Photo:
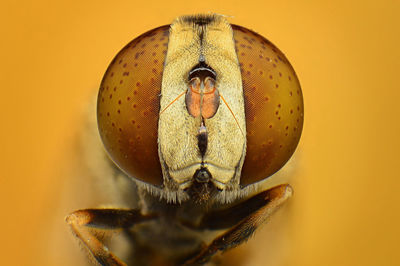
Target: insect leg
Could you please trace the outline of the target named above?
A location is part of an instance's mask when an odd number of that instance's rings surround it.
[[[70,225],[73,232],[76,237],[81,240],[96,260],[96,261],[102,265],[126,265],[117,257],[101,242],[93,231],[104,229],[108,230],[129,228],[135,224],[156,218],[154,215],[142,215],[139,210],[121,209],[86,209],[84,210],[79,210],[72,213],[66,217],[66,222]]]
[[[260,207],[253,211],[246,217],[245,217],[230,229],[215,239],[210,244],[206,246],[194,257],[185,262],[185,265],[200,265],[206,263],[217,251],[224,251],[239,245],[248,239],[260,225],[267,221],[267,220],[292,194],[292,188],[287,183],[262,192],[256,195],[247,201],[246,202],[256,199]],[[238,209],[234,206],[232,209],[224,210],[224,214],[228,214],[230,210]],[[210,217],[206,217],[210,222],[215,220]],[[246,204],[239,204],[242,208],[246,208]],[[236,213],[232,212],[230,213],[234,215]]]

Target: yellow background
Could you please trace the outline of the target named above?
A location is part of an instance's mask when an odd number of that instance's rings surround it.
[[[395,0],[368,1],[288,1],[97,1],[24,1],[3,2],[0,12],[0,122],[1,174],[0,178],[1,232],[0,252],[2,265],[38,265],[39,249],[36,244],[43,237],[38,233],[53,205],[52,201],[61,183],[56,170],[73,134],[80,129],[77,117],[84,103],[98,86],[108,64],[116,53],[130,40],[149,29],[169,23],[178,15],[210,11],[231,16],[230,21],[257,31],[278,46],[287,56],[298,74],[303,90],[305,102],[305,124],[299,148],[299,167],[293,186],[295,190],[292,235],[289,265],[386,265],[400,265],[399,239],[400,235],[400,177],[399,173],[400,99],[399,73],[400,67],[400,2]]]

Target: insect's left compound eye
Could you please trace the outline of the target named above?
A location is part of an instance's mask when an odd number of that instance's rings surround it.
[[[245,106],[247,138],[247,150],[240,181],[241,185],[245,186],[263,180],[276,172],[287,162],[294,152],[301,136],[303,124],[303,100],[302,93],[298,79],[291,65],[282,52],[262,36],[240,26],[232,25],[237,53],[241,69],[245,102]]]
[[[158,155],[157,136],[161,83],[164,62],[167,49],[169,30],[169,26],[164,26],[147,32],[135,39],[120,51],[111,63],[106,72],[102,81],[98,97],[97,112],[99,132],[105,147],[113,161],[126,173],[130,176],[154,185],[161,185],[163,181],[160,163]]]

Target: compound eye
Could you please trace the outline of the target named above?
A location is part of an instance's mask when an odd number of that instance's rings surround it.
[[[265,38],[241,26],[232,25],[237,53],[241,69],[245,102],[245,107],[247,138],[247,151],[241,175],[241,185],[245,186],[263,180],[278,171],[289,159],[295,151],[301,135],[303,124],[303,100],[301,88],[295,72],[284,54]]]
[[[157,138],[160,103],[159,95],[160,95],[163,66],[167,49],[169,30],[169,26],[164,26],[152,30],[136,38],[120,51],[109,66],[103,78],[98,96],[97,111],[98,125],[101,138],[109,155],[119,168],[129,176],[154,185],[162,185],[163,181],[158,152]]]

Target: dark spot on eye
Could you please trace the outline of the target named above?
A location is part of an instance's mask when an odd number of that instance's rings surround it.
[[[107,116],[110,116],[110,114],[111,113],[107,112]]]
[[[167,52],[165,49],[162,53],[165,55]]]
[[[273,76],[271,75],[268,76],[270,77],[268,78],[273,79]]]
[[[260,53],[259,58],[262,59],[263,57],[262,53],[261,55]]]
[[[274,61],[277,63],[278,63],[278,61],[275,57]]]
[[[263,71],[259,71],[259,74],[262,75],[263,75]]]
[[[264,98],[265,101],[269,101],[269,98],[267,97]]]
[[[159,44],[155,44],[154,46],[155,48],[159,47]]]
[[[116,91],[117,89],[117,87],[114,87],[113,90]]]
[[[275,84],[275,87],[278,88],[280,86],[277,84]]]
[[[112,127],[115,127],[115,125],[113,121],[112,123]]]
[[[252,66],[253,68],[253,64],[249,64],[250,69]]]
[[[106,90],[109,90],[109,86],[108,87],[107,85]]]
[[[288,76],[289,81],[291,81],[291,76]]]
[[[110,76],[113,77],[114,73],[115,72],[111,72]]]
[[[142,127],[139,125],[137,125],[137,128],[140,129]]]
[[[239,45],[243,48],[245,48],[247,46],[244,44]]]
[[[273,127],[271,123],[269,126],[269,128],[272,128]]]
[[[146,44],[147,43],[142,44],[141,48],[143,48],[147,45]]]
[[[119,131],[122,132],[122,128],[119,128]]]
[[[282,73],[280,72],[279,71],[279,76],[282,77]]]
[[[120,84],[124,83],[123,82],[123,80],[120,80]]]
[[[293,114],[293,109],[290,109],[290,114]]]
[[[139,65],[136,63],[135,62],[134,67],[137,67]]]
[[[119,105],[122,103],[120,99],[118,102]]]
[[[155,74],[157,74],[157,70],[154,68],[153,67],[152,72]]]
[[[276,68],[276,64],[273,64],[273,67]]]
[[[140,55],[140,53],[138,51],[135,55],[135,59],[138,59]]]
[[[151,42],[155,40],[155,37],[154,37],[150,39]]]
[[[127,101],[130,101],[131,98],[129,97],[127,97]]]
[[[125,72],[124,71],[123,76],[128,76],[129,74],[129,72]]]
[[[286,126],[285,130],[289,130],[287,129],[290,127]]]
[[[136,123],[135,120],[130,121],[133,123],[131,124],[135,124]]]
[[[289,92],[290,96],[294,95],[293,94],[292,91]]]
[[[281,108],[281,104],[276,105],[279,107],[277,108]]]
[[[127,65],[127,64],[126,62],[123,66],[124,69]]]
[[[247,75],[250,75],[252,73],[249,71],[247,71]]]
[[[134,103],[133,108],[136,108],[138,106],[135,104]]]
[[[110,93],[109,98],[112,99],[112,94],[111,95]]]
[[[137,87],[140,87],[141,85],[140,81],[139,83],[138,81],[136,84]]]
[[[275,114],[278,115],[279,113],[279,111],[276,111]]]
[[[281,117],[278,117],[278,120],[281,120]]]
[[[104,97],[102,97],[102,102],[104,102]]]
[[[245,53],[243,52],[242,51],[241,56],[245,56]]]
[[[121,64],[122,63],[122,59],[120,60],[119,60],[118,64]]]
[[[156,56],[156,52],[154,52],[153,51],[152,56]]]

